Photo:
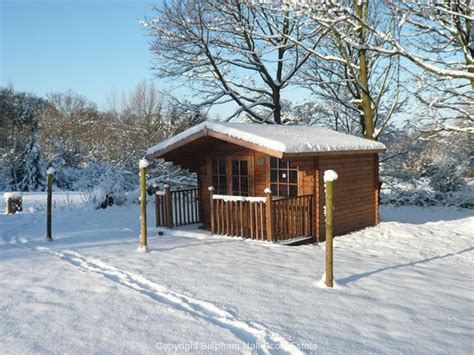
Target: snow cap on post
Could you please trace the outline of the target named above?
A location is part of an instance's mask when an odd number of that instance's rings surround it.
[[[47,173],[48,175],[53,174],[56,172],[56,169],[52,167],[50,167],[47,169]]]
[[[272,192],[271,189],[267,187],[267,188],[264,189],[264,193],[269,194],[273,193]]]
[[[142,168],[147,168],[149,166],[149,162],[146,158],[142,158],[139,162],[139,167]]]
[[[208,189],[209,191],[213,191],[216,189],[212,186],[209,186]]]
[[[325,183],[329,181],[334,181],[338,179],[338,174],[333,170],[326,170],[324,173],[324,181]]]
[[[13,199],[20,198],[22,197],[22,193],[20,192],[7,192],[3,194],[3,197],[6,199]]]

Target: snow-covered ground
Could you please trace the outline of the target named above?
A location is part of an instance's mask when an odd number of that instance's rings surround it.
[[[380,225],[335,239],[335,275],[339,286],[332,290],[317,287],[324,271],[324,245],[292,247],[225,237],[214,237],[194,226],[164,232],[161,237],[153,226],[153,205],[149,206],[149,253],[136,253],[139,231],[138,206],[134,205],[97,210],[85,207],[81,194],[62,196],[57,204],[53,222],[54,243],[45,242],[44,194],[30,194],[25,197],[25,212],[15,215],[0,215],[0,353],[160,353],[193,351],[200,353],[296,353],[300,350],[304,353],[473,353],[474,349],[474,271],[473,211],[448,209],[382,208]]]

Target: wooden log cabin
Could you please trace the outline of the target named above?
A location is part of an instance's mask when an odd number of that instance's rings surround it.
[[[213,223],[213,231],[219,234],[236,235],[274,241],[296,238],[301,235],[315,241],[324,240],[324,188],[323,175],[325,170],[332,169],[338,173],[339,178],[335,183],[334,234],[340,235],[378,223],[379,164],[377,155],[385,150],[385,146],[377,142],[313,126],[292,126],[206,121],[148,149],[147,159],[163,158],[197,174],[198,185],[197,189],[199,216],[197,220],[209,226]],[[269,199],[274,202],[267,209],[263,205]],[[263,219],[269,217],[270,224],[263,223]],[[233,206],[229,212],[226,203]],[[273,236],[267,233],[272,229]]]

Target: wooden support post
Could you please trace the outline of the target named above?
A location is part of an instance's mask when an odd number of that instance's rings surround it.
[[[48,241],[52,241],[52,188],[53,176],[55,172],[54,168],[50,167],[47,171],[47,211],[46,232],[46,238]]]
[[[171,193],[170,188],[170,186],[166,184],[165,186],[164,184],[165,196],[165,223],[166,227],[171,229],[173,226],[173,206]]]
[[[147,240],[147,219],[146,206],[147,202],[146,173],[146,169],[150,163],[145,159],[141,159],[139,163],[140,173],[140,200],[141,210],[140,217],[141,232],[140,241],[140,250],[144,251],[148,251]]]
[[[334,181],[337,180],[338,176],[336,172],[332,170],[326,170],[324,174],[325,190],[325,200],[326,204],[325,208],[326,232],[326,285],[331,288],[334,286],[333,267],[333,210],[334,208],[333,201]]]
[[[320,204],[321,206],[320,200],[321,196],[320,185],[320,174],[319,161],[319,157],[315,157],[314,160],[314,168],[315,166],[313,178],[314,183],[313,194],[313,206],[312,210],[313,216],[312,215],[313,223],[313,235],[317,244],[321,243],[320,242]]]
[[[157,193],[159,190],[159,185],[156,183],[153,184],[153,189],[155,208],[155,226],[158,227],[159,227],[159,197],[157,194]]]
[[[377,153],[375,153],[374,156],[374,166],[375,172],[374,177],[375,191],[374,202],[375,206],[374,217],[374,223],[375,225],[379,223],[379,211],[380,195],[380,191],[382,184],[379,177],[379,157]]]
[[[215,187],[211,186],[207,189],[209,190],[210,202],[210,216],[211,228],[211,232],[212,234],[216,234],[216,226],[214,206],[214,197],[213,199],[214,193],[214,188]]]
[[[266,237],[267,241],[272,241],[274,240],[273,231],[273,221],[272,196],[272,192],[270,188],[266,188],[264,192],[266,196],[265,208],[266,210]]]

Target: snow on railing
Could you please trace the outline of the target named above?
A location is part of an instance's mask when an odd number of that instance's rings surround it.
[[[250,197],[242,196],[224,195],[220,195],[216,194],[218,195],[213,195],[213,199],[226,201],[227,202],[261,202],[265,203],[266,201],[266,197]]]

